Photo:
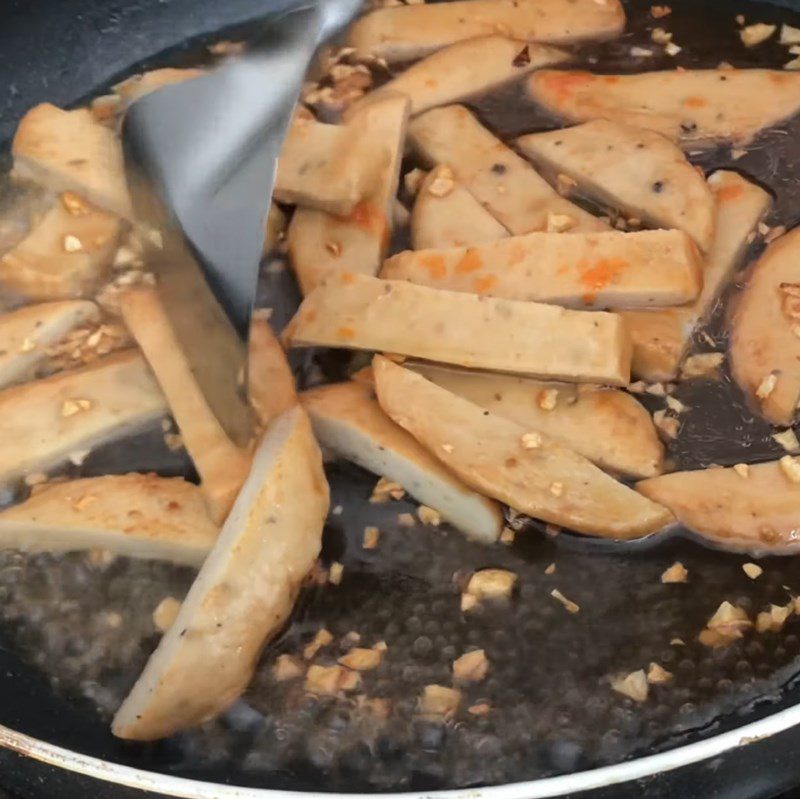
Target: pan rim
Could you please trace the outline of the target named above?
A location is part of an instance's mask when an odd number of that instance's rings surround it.
[[[395,799],[546,799],[628,783],[712,759],[737,748],[767,739],[800,724],[800,703],[766,717],[715,736],[664,752],[589,770],[540,779],[487,787],[431,791],[382,793],[334,793],[246,787],[209,782],[144,770],[82,754],[15,731],[0,724],[0,746],[42,763],[106,782],[183,799],[296,799],[300,795],[313,799],[358,799],[388,797]]]

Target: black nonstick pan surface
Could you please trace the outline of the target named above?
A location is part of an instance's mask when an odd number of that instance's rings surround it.
[[[191,570],[121,559],[99,566],[80,554],[61,557],[0,552],[0,725],[68,749],[151,772],[256,788],[347,792],[418,791],[495,786],[610,766],[702,741],[791,707],[800,699],[800,618],[792,618],[779,633],[749,634],[725,648],[708,649],[696,637],[723,599],[756,613],[800,593],[800,559],[762,558],[763,576],[751,581],[740,566],[753,558],[710,550],[678,533],[627,546],[564,534],[551,536],[537,524],[518,519],[515,544],[488,547],[467,542],[454,529],[400,526],[397,515],[416,510],[404,500],[378,505],[367,502],[376,478],[346,464],[331,463],[332,510],[325,532],[323,561],[344,564],[343,582],[307,589],[286,632],[267,649],[249,692],[222,719],[158,744],[126,744],[111,737],[108,721],[159,640],[150,613],[165,595],[183,596],[193,577]],[[74,105],[140,66],[197,63],[212,32],[249,19],[253,5],[182,0],[111,4],[90,0],[7,2],[0,7],[0,141],[9,138],[22,111],[38,101]],[[734,18],[800,25],[800,13],[777,5],[699,0],[671,2],[672,15],[654,22],[646,2],[628,2],[629,30],[619,41],[578,49],[577,61],[597,71],[637,71],[678,66],[780,66],[792,57],[776,42],[745,50]],[[770,459],[783,454],[766,425],[753,416],[724,370],[721,379],[687,382],[675,394],[689,409],[669,454],[678,469]],[[390,700],[389,718],[379,722],[353,700],[314,698],[271,678],[276,655],[300,650],[323,626],[337,639],[319,662],[335,662],[340,640],[353,631],[367,647],[383,639],[389,647],[381,668],[364,676],[365,695]],[[769,224],[793,227],[800,216],[800,119],[764,133],[738,160],[727,147],[692,156],[707,171],[721,167],[739,170],[771,189],[776,201]],[[488,679],[465,691],[464,706],[487,702],[488,716],[460,715],[446,726],[416,717],[416,700],[425,684],[449,682],[452,659],[475,645],[484,648],[492,666]],[[767,796],[791,770],[792,732],[724,755],[696,786],[725,786],[755,756],[770,769],[749,769],[754,795]],[[188,474],[188,461],[163,447],[159,430],[149,436],[91,454],[81,474],[146,469]],[[526,100],[518,86],[472,103],[484,122],[504,137],[554,125]],[[491,565],[516,572],[520,587],[510,603],[489,604],[465,617],[459,610],[458,576]],[[279,327],[298,299],[290,274],[272,257],[263,271],[261,297]],[[656,661],[675,675],[670,684],[653,687],[648,701],[640,705],[611,691],[610,680]],[[302,355],[295,364],[301,385],[336,378],[347,365],[347,356],[335,353]],[[675,57],[630,58],[633,44],[660,52],[648,37],[655,26],[667,27],[683,50]],[[720,349],[727,345],[724,300],[704,329]],[[686,585],[662,585],[659,575],[677,559],[690,571]],[[34,796],[55,795],[24,780],[25,764],[7,756],[8,772]],[[680,772],[648,784],[654,796],[676,791]],[[362,549],[362,531],[371,524],[383,531],[378,549]],[[549,594],[555,587],[581,607],[570,615]],[[647,398],[653,410],[663,401]]]

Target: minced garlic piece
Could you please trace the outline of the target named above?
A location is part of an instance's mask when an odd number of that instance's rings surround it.
[[[504,527],[501,533],[500,538],[501,543],[509,545],[514,543],[515,537],[515,531],[508,527]]]
[[[483,649],[478,649],[464,654],[455,660],[452,665],[453,669],[454,679],[458,682],[464,683],[469,682],[477,682],[483,680],[488,672],[489,666],[489,662]]]
[[[648,684],[665,684],[673,679],[672,673],[666,670],[661,665],[651,661],[646,677]]]
[[[420,505],[417,512],[419,520],[424,524],[437,527],[441,524],[441,516],[439,512],[434,509],[424,505]]]
[[[575,227],[576,221],[572,216],[565,214],[560,214],[548,213],[546,231],[549,233],[558,233],[565,232]]]
[[[484,569],[474,573],[470,578],[466,589],[466,593],[475,597],[480,600],[487,598],[491,599],[506,598],[510,596],[517,581],[517,575],[504,569]]]
[[[668,407],[668,408],[674,412],[679,414],[687,410],[687,406],[675,397],[667,395],[665,401]]]
[[[789,71],[795,71],[800,70],[800,57],[799,57],[787,62],[783,65],[782,69]]]
[[[68,234],[64,237],[63,244],[63,248],[66,253],[75,253],[83,250],[83,246],[81,240],[75,235]]]
[[[773,35],[776,30],[777,26],[763,23],[755,23],[740,30],[740,38],[745,47],[753,47],[765,41]]]
[[[329,574],[329,581],[331,584],[338,585],[341,583],[343,575],[344,567],[340,562],[333,562],[330,567]]]
[[[37,344],[33,339],[29,337],[25,337],[20,347],[20,352],[24,353],[32,351],[36,348]]]
[[[406,512],[398,514],[398,525],[401,527],[413,527],[416,525],[416,521],[414,517],[411,513]]]
[[[380,665],[382,658],[382,652],[376,649],[354,648],[338,659],[338,663],[350,669],[357,671],[367,671],[376,669]]]
[[[556,564],[554,563],[550,563],[543,572],[547,575],[551,575],[555,573],[556,571]]]
[[[336,241],[330,240],[325,243],[325,248],[329,254],[330,254],[334,257],[339,257],[342,252],[342,247],[340,243]]]
[[[724,353],[712,352],[714,353],[698,353],[687,358],[682,367],[681,374],[684,379],[690,379],[695,377],[712,376],[717,369],[721,366],[724,359]]]
[[[418,193],[421,185],[427,174],[423,169],[415,168],[406,173],[404,177],[404,185],[407,193],[413,197]]]
[[[455,714],[461,701],[461,692],[456,689],[434,684],[425,686],[419,702],[419,709],[423,715],[438,716],[449,718]]]
[[[441,447],[444,452],[448,454],[451,454],[454,450],[454,446],[451,444],[442,444]]]
[[[571,177],[560,172],[557,176],[557,191],[561,194],[566,194],[570,192],[570,190],[577,186],[577,182]]]
[[[664,49],[666,54],[670,56],[675,56],[681,52],[682,48],[675,43],[671,41],[666,44]]]
[[[783,627],[794,607],[794,602],[790,602],[787,606],[779,606],[772,604],[767,612],[760,612],[757,616],[755,626],[757,632],[779,632]]]
[[[764,400],[770,396],[774,390],[777,384],[777,375],[773,372],[771,372],[762,379],[756,391],[757,398]]]
[[[338,665],[328,666],[312,665],[306,674],[305,689],[314,694],[331,696],[343,692],[355,691],[361,684],[361,678],[358,672],[343,667]]]
[[[303,657],[308,660],[313,659],[321,648],[328,645],[334,640],[332,635],[327,629],[323,628],[316,633],[314,639],[303,649]]]
[[[779,43],[783,45],[791,45],[800,44],[800,28],[795,27],[785,24],[783,24],[780,32]]]
[[[578,613],[581,607],[576,603],[570,600],[557,589],[552,589],[550,595],[560,603],[569,613],[574,614]]]
[[[491,710],[491,706],[487,703],[483,702],[482,703],[478,703],[469,707],[468,711],[471,715],[482,716],[488,715]]]
[[[733,466],[733,471],[739,476],[744,479],[747,479],[749,476],[749,468],[748,464],[744,463],[738,463]]]
[[[454,175],[452,169],[445,165],[437,167],[434,178],[428,186],[427,190],[432,196],[440,198],[448,195],[454,190],[455,186]]]
[[[698,637],[700,642],[707,646],[715,647],[724,646],[741,637],[744,630],[753,626],[745,611],[725,600],[707,623],[706,627]]]
[[[405,491],[399,483],[391,481],[382,476],[377,482],[373,489],[370,499],[370,503],[377,504],[386,502],[390,499],[401,500],[405,495]]]
[[[90,409],[92,404],[90,400],[84,399],[68,399],[63,402],[61,412],[62,417],[70,417],[79,413]]]
[[[556,407],[558,395],[558,389],[552,388],[544,389],[539,392],[538,400],[538,404],[541,409],[549,411],[554,409]]]
[[[672,34],[659,26],[652,31],[651,36],[652,41],[659,44],[665,45],[671,42],[672,38]]]
[[[682,563],[677,561],[662,573],[661,578],[661,582],[665,584],[684,583],[688,581],[688,571]]]
[[[785,455],[779,460],[780,467],[786,478],[791,482],[796,484],[800,482],[800,460],[789,455]]]
[[[680,423],[678,419],[667,415],[666,410],[660,410],[653,413],[653,422],[666,439],[671,440],[676,438],[679,432],[680,427]]]
[[[754,580],[758,578],[763,573],[763,569],[759,565],[749,562],[742,565],[742,568],[744,572],[749,578]]]
[[[782,432],[772,434],[772,439],[781,446],[789,453],[797,453],[800,449],[800,444],[794,431],[790,428]]]
[[[171,595],[161,600],[153,612],[152,617],[154,625],[159,632],[164,633],[171,627],[181,608],[182,603]]]
[[[550,486],[550,492],[553,496],[558,497],[562,496],[564,492],[564,488],[563,483],[559,482],[553,482]]]
[[[632,46],[629,52],[631,57],[638,58],[653,57],[653,51],[649,49],[636,46]]]
[[[90,206],[78,195],[70,191],[65,191],[60,196],[61,204],[68,213],[73,216],[85,216],[90,210]]]
[[[614,691],[630,698],[637,702],[643,702],[647,700],[649,689],[646,674],[642,668],[625,676],[612,681],[612,687]]]
[[[375,549],[378,545],[380,534],[379,528],[372,526],[368,526],[364,528],[362,547],[365,549]]]
[[[295,658],[287,654],[282,654],[277,657],[272,670],[273,679],[277,682],[285,682],[302,676],[304,672],[304,666]]]
[[[542,443],[542,436],[538,433],[530,432],[523,434],[521,441],[522,447],[526,449],[532,449],[539,448]]]
[[[666,5],[653,5],[650,9],[650,13],[653,18],[656,19],[662,18],[672,13],[671,7]]]
[[[465,613],[473,609],[478,603],[478,598],[472,594],[466,593],[461,595],[460,606],[460,610]]]

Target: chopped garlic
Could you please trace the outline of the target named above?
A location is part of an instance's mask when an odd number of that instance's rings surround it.
[[[327,629],[323,628],[316,633],[314,639],[303,649],[303,657],[307,660],[313,659],[321,648],[330,644],[333,640],[333,636]]]
[[[663,684],[672,680],[673,676],[671,673],[655,662],[651,662],[646,677],[648,684]]]
[[[800,483],[800,461],[797,459],[789,455],[785,455],[780,459],[779,464],[782,471],[786,478],[791,482],[796,484]]]
[[[64,237],[63,246],[64,251],[68,253],[75,253],[83,250],[83,245],[79,238],[73,235],[69,234]]]
[[[665,45],[671,42],[672,38],[672,34],[659,26],[652,31],[651,36],[652,41],[659,44]]]
[[[800,449],[800,444],[794,431],[790,428],[782,432],[772,434],[772,439],[782,447],[786,451],[790,453],[797,453]]]
[[[571,216],[564,214],[560,214],[548,213],[546,230],[550,233],[558,233],[565,232],[573,228],[577,221]]]
[[[285,682],[302,676],[304,672],[304,667],[293,656],[286,654],[280,654],[277,658],[273,666],[272,673],[273,679],[277,682]]]
[[[415,168],[406,173],[404,177],[404,186],[408,194],[413,197],[418,193],[421,185],[427,174],[423,169]]]
[[[787,606],[770,605],[769,611],[761,612],[757,615],[755,626],[757,632],[779,632],[783,627],[794,607],[794,602],[790,602]]]
[[[671,7],[666,5],[653,5],[650,9],[650,13],[653,18],[656,19],[662,18],[669,15],[672,11]]]
[[[366,671],[373,670],[379,667],[382,659],[382,652],[376,649],[354,648],[338,659],[339,664],[355,671]]]
[[[506,598],[510,596],[517,581],[517,576],[512,572],[502,569],[490,569],[481,570],[474,573],[469,580],[466,592],[480,600],[487,598],[491,599]]]
[[[550,486],[550,492],[553,496],[558,497],[562,496],[564,492],[564,488],[563,483],[559,482],[553,482]]]
[[[556,564],[554,563],[550,563],[543,572],[547,575],[551,575],[555,573],[556,571]]]
[[[744,463],[738,463],[733,466],[733,471],[739,476],[744,479],[747,479],[749,476],[749,468],[748,464]]]
[[[658,410],[653,415],[653,422],[666,439],[671,440],[676,438],[679,432],[680,426],[679,420],[673,417],[668,416],[666,410]]]
[[[663,572],[660,579],[663,584],[668,584],[685,583],[688,579],[688,571],[683,564],[677,561],[675,563]]]
[[[329,576],[329,581],[331,584],[338,585],[341,583],[343,575],[344,567],[340,562],[333,562],[330,567]]]
[[[472,594],[466,593],[461,595],[460,606],[460,610],[465,613],[471,611],[478,603],[478,598]]]
[[[483,702],[484,703],[478,703],[469,707],[468,711],[471,715],[482,716],[488,715],[492,707],[487,703]]]
[[[362,547],[365,549],[375,549],[378,545],[380,534],[379,528],[372,526],[368,526],[364,528]]]
[[[557,589],[552,589],[550,595],[555,599],[571,614],[575,614],[579,612],[580,606],[576,603],[570,600]]]
[[[164,633],[171,627],[181,608],[181,602],[172,596],[168,596],[161,600],[153,612],[152,617],[154,625],[159,632]]]
[[[775,390],[775,387],[778,383],[778,377],[774,372],[770,372],[761,382],[756,390],[756,395],[759,399],[764,400],[768,398],[771,393]]]
[[[426,525],[437,527],[441,524],[441,516],[439,512],[425,505],[420,505],[417,512],[419,520]]]
[[[444,452],[448,454],[451,454],[454,450],[454,446],[451,444],[442,444],[441,447]]]
[[[440,198],[448,195],[455,189],[455,183],[452,169],[445,165],[437,167],[434,178],[428,186],[427,192],[435,197]]]
[[[509,545],[514,543],[515,537],[515,532],[512,528],[508,527],[504,527],[501,533],[500,538],[501,543]]]
[[[452,665],[454,678],[459,683],[476,682],[483,680],[488,672],[489,666],[489,662],[483,649],[478,649],[464,654],[455,660]]]
[[[544,389],[539,392],[538,400],[538,404],[541,409],[549,411],[554,409],[556,407],[558,395],[558,389],[552,388]]]
[[[444,717],[449,718],[455,714],[461,701],[461,691],[436,684],[426,685],[419,701],[419,709],[423,715]]]
[[[378,504],[386,502],[390,499],[400,500],[404,497],[405,491],[399,483],[389,480],[382,476],[377,482],[373,489],[370,499],[370,503],[374,504]]]
[[[749,578],[754,580],[758,578],[763,573],[763,569],[758,565],[754,563],[749,562],[742,565],[742,568],[744,572]]]
[[[700,634],[699,639],[702,644],[713,647],[724,646],[741,637],[743,630],[748,629],[753,626],[745,611],[725,600],[720,605],[716,612],[707,623],[706,628]]]
[[[313,694],[334,696],[340,692],[347,692],[356,690],[361,685],[361,678],[358,672],[337,665],[331,666],[312,665],[308,670],[305,683],[305,689]]]
[[[649,688],[646,675],[642,668],[625,676],[612,681],[612,686],[613,690],[640,703],[646,701],[649,692]]]
[[[783,23],[780,33],[779,43],[783,45],[789,45],[800,44],[800,28],[794,27]]]
[[[631,57],[638,58],[646,57],[650,57],[653,55],[653,51],[649,49],[636,46],[632,46],[629,52],[630,52]]]
[[[414,516],[411,513],[405,512],[399,514],[397,519],[399,527],[404,527],[408,528],[416,526],[416,521]]]
[[[665,46],[665,53],[670,56],[675,56],[681,52],[682,48],[675,43],[670,41]]]
[[[533,432],[523,434],[521,441],[522,447],[526,449],[535,449],[540,447],[542,443],[542,436],[538,433]]]
[[[687,358],[683,365],[681,372],[684,379],[689,379],[697,377],[710,376],[722,365],[724,358],[724,354],[715,352],[713,353],[699,353]]]
[[[739,31],[740,37],[745,47],[753,47],[765,41],[773,35],[776,30],[777,26],[763,23],[757,23],[748,26]]]
[[[784,63],[782,69],[789,71],[793,71],[800,70],[800,56],[788,62]]]
[[[679,414],[687,410],[687,406],[683,404],[680,400],[672,396],[667,396],[665,401],[669,409],[674,412]]]

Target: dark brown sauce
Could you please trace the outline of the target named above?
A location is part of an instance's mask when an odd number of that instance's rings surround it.
[[[0,553],[0,631],[19,655],[49,677],[60,694],[87,705],[87,750],[141,767],[239,784],[337,790],[449,788],[524,780],[596,766],[671,747],[743,723],[799,697],[793,682],[800,668],[800,620],[792,619],[779,634],[749,635],[718,651],[700,646],[695,637],[724,598],[754,613],[800,592],[800,559],[765,558],[763,577],[753,582],[740,570],[745,557],[718,552],[671,534],[628,547],[567,534],[549,538],[537,523],[523,524],[513,547],[473,545],[452,529],[400,528],[397,514],[415,510],[407,501],[371,506],[367,501],[376,478],[344,463],[328,469],[335,509],[326,526],[323,559],[345,564],[343,584],[306,591],[288,631],[264,653],[255,680],[243,699],[221,719],[155,746],[124,745],[112,740],[105,725],[158,641],[148,617],[161,595],[184,593],[192,576],[186,570],[119,559],[107,569],[91,568],[81,554],[60,558]],[[733,17],[741,12],[749,22],[785,22],[800,26],[799,14],[764,5],[679,0],[670,16],[654,22],[646,2],[627,3],[630,24],[620,40],[577,50],[578,64],[603,72],[718,65],[779,67],[792,57],[774,41],[748,51],[741,45]],[[719,381],[697,380],[679,385],[676,396],[690,408],[668,453],[678,468],[760,461],[784,454],[725,373]],[[383,639],[389,646],[381,668],[364,676],[364,694],[390,699],[393,711],[385,724],[377,724],[350,700],[320,700],[271,679],[271,667],[278,653],[296,653],[324,625],[337,638],[356,630],[367,647]],[[800,119],[764,133],[738,161],[726,146],[692,156],[704,169],[733,168],[769,187],[776,201],[769,223],[793,226],[800,214]],[[426,683],[450,684],[452,659],[471,647],[484,647],[492,665],[488,680],[465,690],[464,706],[486,700],[493,710],[483,719],[463,713],[444,726],[415,718],[416,698]],[[149,436],[98,450],[89,457],[80,473],[96,474],[137,469],[190,474],[186,458],[167,451],[156,430]],[[534,108],[518,84],[469,103],[484,122],[504,138],[553,126],[555,121]],[[510,604],[487,605],[465,618],[452,574],[489,566],[508,568],[519,576],[519,590]],[[609,677],[648,666],[654,660],[675,674],[641,706],[610,691]],[[288,269],[264,269],[259,296],[279,328],[293,313],[299,296]],[[354,365],[350,355],[329,351],[292,353],[301,385],[339,378]],[[653,48],[648,31],[657,26],[671,30],[683,51],[675,58],[630,59],[631,45]],[[738,288],[735,280],[694,339],[706,351],[705,333],[725,350],[727,299]],[[663,586],[659,575],[678,558],[690,571],[687,585]],[[377,525],[382,532],[379,548],[367,551],[360,546],[365,525]],[[581,607],[571,616],[548,594],[555,587]],[[104,627],[100,613],[119,613],[122,627]],[[332,663],[339,652],[335,645],[321,654],[318,662]],[[395,251],[407,245],[402,230],[392,243]],[[658,398],[647,398],[652,410],[662,406]]]

